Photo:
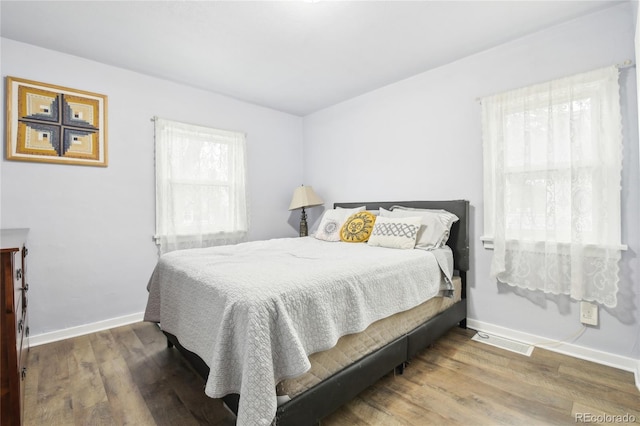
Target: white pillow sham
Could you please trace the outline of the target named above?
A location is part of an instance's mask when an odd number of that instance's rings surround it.
[[[366,210],[366,206],[360,206],[360,207],[352,209],[349,210],[353,210],[356,212],[367,211],[375,216],[378,216],[379,212],[379,210]],[[340,207],[339,206],[334,209],[340,210],[344,210],[346,208]]]
[[[355,208],[351,208],[349,209],[338,206],[334,209],[339,210],[350,210],[354,212],[354,213],[364,211],[366,208],[366,206],[360,206]]]
[[[368,245],[375,246],[402,249],[412,249],[415,247],[419,229],[421,228],[421,217],[392,218],[388,217],[378,216],[374,225],[373,230],[369,238]]]
[[[335,242],[340,241],[340,231],[343,225],[351,215],[365,210],[365,206],[361,206],[361,207],[350,209],[339,208],[325,211],[315,234],[315,238],[326,241]]]
[[[460,219],[454,214],[442,209],[422,209],[399,206],[393,206],[391,211],[380,208],[380,215],[387,217],[413,217],[420,216],[422,225],[419,230],[415,247],[425,249],[433,249],[443,247],[448,241],[451,225]]]

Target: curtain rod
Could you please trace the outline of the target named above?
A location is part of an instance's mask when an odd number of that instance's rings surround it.
[[[200,127],[208,129],[213,130],[224,132],[229,132],[238,134],[242,134],[245,138],[248,136],[248,132],[243,132],[236,130],[230,130],[222,128],[216,128],[206,125],[189,123],[175,120],[169,120],[167,121],[172,121],[179,124],[191,126]],[[150,122],[155,122],[159,119],[163,119],[162,118],[157,116],[154,116],[150,118]]]
[[[616,64],[614,66],[619,69],[624,69],[634,67],[637,65],[630,59],[628,59],[624,61],[624,62]],[[484,96],[482,97],[476,97],[475,100],[476,102],[481,103],[481,101]]]
[[[628,59],[623,62],[615,65],[618,69],[622,69],[626,68],[635,67],[635,63],[632,60]]]

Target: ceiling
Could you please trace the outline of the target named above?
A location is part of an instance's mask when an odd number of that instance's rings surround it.
[[[2,37],[51,49],[230,96],[245,101],[297,115],[303,116],[342,101],[508,41],[574,18],[625,2],[588,0],[582,1],[284,1],[2,1],[0,7]]]

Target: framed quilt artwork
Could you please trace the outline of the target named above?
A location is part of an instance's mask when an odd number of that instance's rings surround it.
[[[99,94],[12,77],[7,77],[7,127],[6,154],[8,160],[29,161],[98,166],[106,167],[108,162],[107,149],[107,96]]]

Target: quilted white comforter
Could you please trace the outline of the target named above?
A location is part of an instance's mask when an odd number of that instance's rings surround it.
[[[184,347],[199,355],[211,367],[205,390],[208,396],[218,398],[230,393],[241,394],[237,425],[271,425],[276,411],[276,382],[300,375],[310,368],[307,355],[331,348],[342,335],[358,332],[377,320],[411,308],[438,294],[442,275],[451,276],[452,263],[450,251],[445,255],[441,252],[390,249],[350,243],[331,243],[308,237],[258,241],[229,246],[171,252],[161,257],[151,277],[148,288],[150,294],[144,320],[161,323],[163,329],[175,335]]]

